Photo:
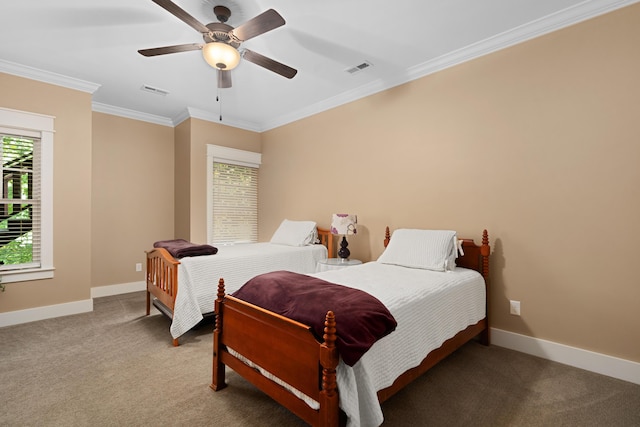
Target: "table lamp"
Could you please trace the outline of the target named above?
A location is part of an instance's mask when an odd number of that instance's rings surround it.
[[[337,255],[344,261],[348,260],[350,253],[349,249],[347,248],[348,244],[346,239],[346,235],[354,235],[358,232],[356,228],[357,222],[357,216],[353,214],[332,214],[331,233],[335,235],[343,235],[342,239],[340,243],[340,248]]]

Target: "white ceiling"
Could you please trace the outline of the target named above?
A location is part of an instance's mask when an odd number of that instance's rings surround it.
[[[370,0],[173,0],[177,5],[204,24],[216,21],[212,8],[219,4],[229,7],[233,14],[227,23],[235,27],[272,7],[286,19],[286,25],[247,41],[241,45],[299,70],[291,81],[245,60],[232,72],[233,88],[217,90],[216,71],[205,63],[199,50],[153,57],[142,57],[137,50],[178,44],[203,42],[198,32],[150,0],[21,0],[1,2],[0,10],[0,71],[93,92],[93,109],[173,126],[189,116],[218,121],[222,111],[222,123],[250,130],[264,131],[423,76],[462,62],[639,1],[635,0],[399,0],[392,1]],[[168,91],[165,96],[141,91],[143,84]],[[345,71],[366,61],[374,66],[353,74]]]

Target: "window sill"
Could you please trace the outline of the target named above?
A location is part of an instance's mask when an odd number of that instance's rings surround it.
[[[53,267],[49,268],[44,268],[25,270],[0,272],[0,283],[4,284],[8,283],[48,279],[53,278],[55,269]]]

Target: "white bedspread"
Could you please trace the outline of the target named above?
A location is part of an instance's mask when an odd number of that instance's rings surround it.
[[[407,370],[420,364],[427,354],[460,331],[485,317],[485,287],[483,277],[476,271],[460,268],[447,272],[440,272],[389,265],[375,262],[312,275],[328,281],[364,290],[379,299],[390,311],[398,322],[396,330],[373,345],[369,351],[351,368],[340,361],[337,372],[340,406],[348,417],[348,426],[379,426],[384,420],[376,392],[391,385],[398,376]],[[336,318],[338,332],[340,327],[340,319]]]
[[[224,278],[226,293],[231,293],[238,289],[247,281],[257,275],[278,270],[286,270],[306,274],[315,272],[319,260],[326,259],[328,254],[326,246],[320,245],[312,245],[297,247],[267,243],[253,243],[219,247],[219,252],[215,255],[181,258],[178,268],[178,292],[176,296],[172,322],[170,330],[173,337],[177,338],[186,332],[203,319],[202,313],[213,312],[219,278]]]

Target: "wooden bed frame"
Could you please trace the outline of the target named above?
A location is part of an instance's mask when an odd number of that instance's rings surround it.
[[[323,342],[318,342],[310,331],[310,327],[225,294],[224,280],[220,278],[215,306],[216,322],[213,337],[213,367],[211,387],[215,392],[225,388],[225,366],[229,367],[306,422],[313,426],[338,426],[345,421],[339,408],[336,374],[339,358],[336,346],[336,321],[332,310],[326,314]],[[479,335],[482,343],[489,346],[488,305],[485,318],[463,330],[429,353],[420,365],[405,372],[390,386],[377,392],[378,400],[382,403],[468,341]],[[458,266],[476,270],[484,276],[488,302],[489,279],[489,259],[490,249],[487,230],[483,230],[482,245],[476,245],[472,239],[463,239],[464,255],[455,260]],[[321,406],[316,411],[281,385],[264,376],[228,351],[227,347],[318,402]],[[385,236],[385,248],[389,243],[390,233],[387,226]]]
[[[178,289],[178,266],[181,262],[176,259],[164,248],[154,248],[146,253],[146,315],[149,315],[152,302],[154,306],[169,318],[173,318],[173,312]],[[317,227],[318,237],[321,244],[327,247],[329,258],[333,257],[335,252],[334,238],[329,229]],[[178,338],[173,338],[173,345],[178,347],[179,343]],[[152,300],[152,295],[156,299]]]

